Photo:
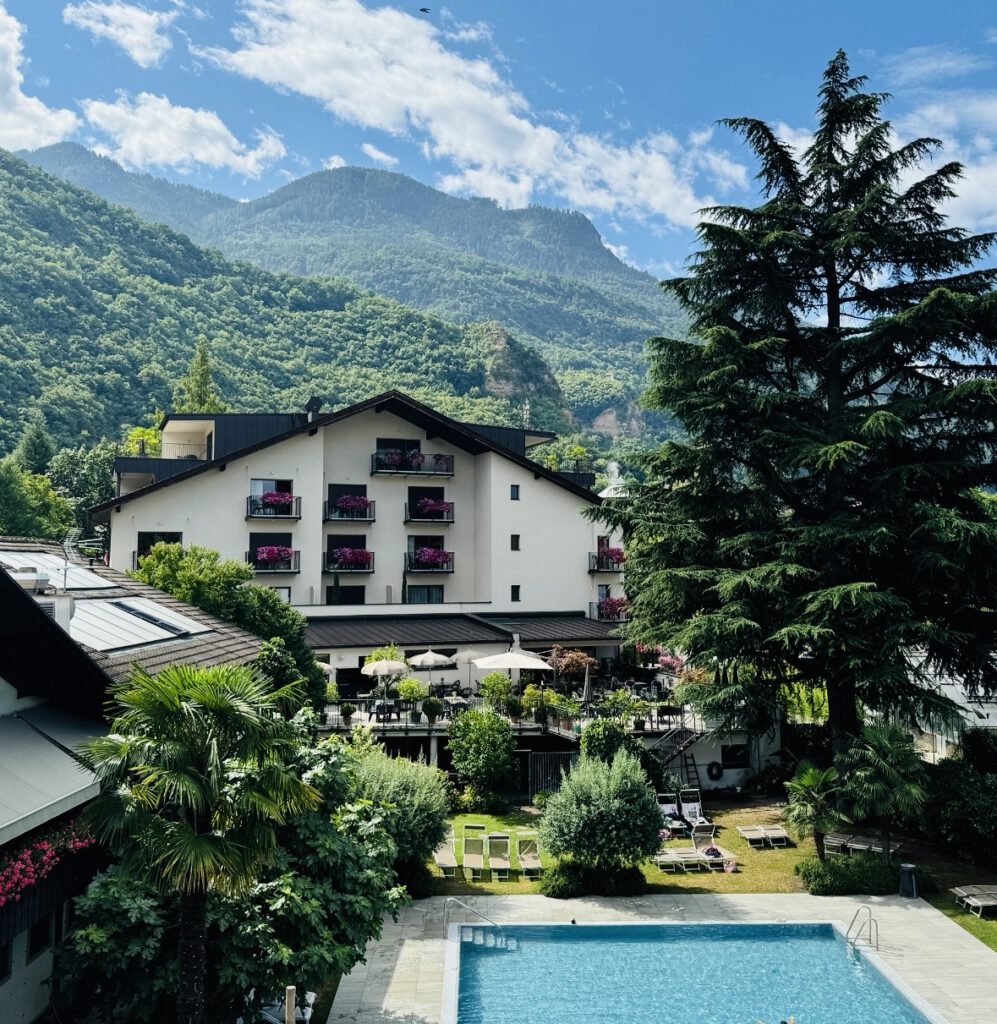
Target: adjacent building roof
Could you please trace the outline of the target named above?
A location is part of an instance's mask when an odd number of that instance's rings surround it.
[[[566,612],[552,615],[489,615],[457,614],[314,618],[309,619],[306,634],[307,643],[314,648],[366,648],[394,643],[404,647],[484,643],[509,645],[517,633],[522,644],[610,646],[620,644],[623,640],[614,634],[615,624],[601,622]]]
[[[316,415],[280,433],[269,436],[207,461],[198,462],[186,471],[94,506],[90,511],[96,522],[106,521],[109,511],[167,486],[171,486],[204,472],[222,467],[230,461],[277,444],[305,432],[315,433],[321,428],[369,411],[390,412],[474,455],[492,451],[531,471],[537,479],[543,478],[593,504],[599,504],[601,499],[585,487],[526,458],[525,454],[507,447],[496,440],[497,428],[489,428],[488,436],[472,426],[451,419],[401,392],[393,390],[335,412]]]

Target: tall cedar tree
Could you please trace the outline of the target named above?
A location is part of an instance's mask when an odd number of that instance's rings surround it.
[[[177,381],[173,394],[173,411],[177,413],[223,413],[228,411],[228,406],[220,399],[214,380],[209,348],[207,339],[202,334],[197,340],[194,355],[185,375]]]
[[[721,122],[742,135],[760,160],[763,203],[756,208],[720,207],[707,211],[690,277],[664,283],[689,313],[695,340],[653,339],[649,406],[677,417],[685,435],[646,456],[646,480],[599,514],[627,536],[631,639],[679,648],[700,664],[749,662],[774,689],[787,680],[825,688],[835,749],[846,749],[859,727],[858,703],[915,718],[938,706],[928,681],[932,671],[951,671],[979,690],[996,690],[997,523],[981,488],[997,486],[997,389],[991,364],[997,335],[992,270],[968,270],[992,246],[994,235],[972,235],[947,225],[939,209],[961,174],[960,164],[947,163],[915,181],[915,171],[941,144],[924,138],[895,148],[890,124],[881,117],[886,94],[867,92],[840,50],[824,73],[813,144],[798,158],[763,121],[741,118]],[[912,651],[927,652],[912,666]]]

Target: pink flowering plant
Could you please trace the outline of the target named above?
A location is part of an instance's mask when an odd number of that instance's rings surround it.
[[[684,660],[680,657],[669,653],[665,653],[658,656],[658,664],[660,668],[669,673],[676,674],[681,671],[684,665]]]
[[[426,497],[420,500],[417,504],[417,510],[420,514],[427,515],[445,515],[450,513],[452,507],[450,503],[444,500],[440,500]]]
[[[370,508],[372,501],[364,496],[360,495],[342,495],[336,501],[335,505],[338,510],[346,512],[365,512]]]
[[[276,508],[288,508],[293,504],[294,498],[293,494],[289,492],[273,491],[267,491],[262,494],[261,501],[264,506]]]
[[[0,861],[0,908],[11,902],[19,902],[24,891],[47,877],[63,858],[94,845],[96,841],[75,822],[70,822],[32,840]]]
[[[626,560],[626,556],[623,548],[619,547],[609,547],[602,549],[599,553],[600,557],[606,562],[617,564],[623,564]]]
[[[420,566],[434,568],[442,568],[448,566],[451,560],[451,556],[450,552],[431,547],[420,547],[415,550],[415,562]]]
[[[606,619],[617,619],[621,617],[628,607],[628,601],[624,598],[619,598],[609,597],[599,601],[598,606],[600,616]]]
[[[257,563],[270,564],[283,561],[288,561],[293,558],[294,552],[292,548],[281,545],[265,545],[257,548],[255,559]]]
[[[372,559],[372,552],[367,550],[347,547],[332,549],[331,553],[333,562],[339,568],[366,568],[370,566]]]

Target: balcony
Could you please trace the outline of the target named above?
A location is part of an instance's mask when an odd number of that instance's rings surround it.
[[[588,573],[607,572],[622,572],[624,568],[625,556],[621,548],[610,548],[588,553]]]
[[[257,573],[277,574],[282,573],[300,573],[300,551],[292,549],[274,546],[265,546],[260,548],[255,552],[246,552],[245,559]]]
[[[417,573],[432,573],[453,574],[455,557],[453,552],[432,548],[419,548],[414,552],[405,553],[405,571]]]
[[[323,572],[341,574],[372,574],[375,570],[375,559],[374,552],[363,549],[339,548],[324,554],[323,561]]]
[[[301,518],[301,498],[279,492],[269,492],[262,495],[251,495],[246,498],[246,519],[266,519],[297,520]]]
[[[162,442],[160,456],[162,459],[201,461],[208,459],[208,446],[204,444],[190,443]]]
[[[389,449],[376,452],[371,455],[371,475],[422,476],[454,476],[454,459],[453,455],[439,453],[435,454],[426,454],[415,451],[403,451],[399,449]]]
[[[375,521],[375,501],[369,500],[365,508],[358,507],[354,508],[340,508],[336,502],[324,502],[323,521],[342,521],[371,523]]]
[[[437,501],[430,499],[424,499],[413,506],[406,502],[404,508],[404,523],[426,523],[449,524],[454,522],[454,506],[453,502]]]
[[[589,602],[589,619],[606,622],[622,623],[627,621],[627,602],[621,598],[607,598],[597,602]]]

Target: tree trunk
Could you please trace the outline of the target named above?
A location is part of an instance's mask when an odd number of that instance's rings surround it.
[[[207,955],[206,926],[207,892],[187,893],[181,900],[180,923],[178,941],[179,975],[179,990],[177,1000],[177,1024],[203,1024],[206,999],[206,965]]]
[[[846,672],[827,682],[828,718],[831,734],[832,750],[835,755],[845,752],[851,747],[854,739],[861,732],[857,703],[857,696],[854,678]]]
[[[826,860],[825,837],[823,833],[815,831],[813,836],[815,844],[817,857],[819,861],[823,862]]]

